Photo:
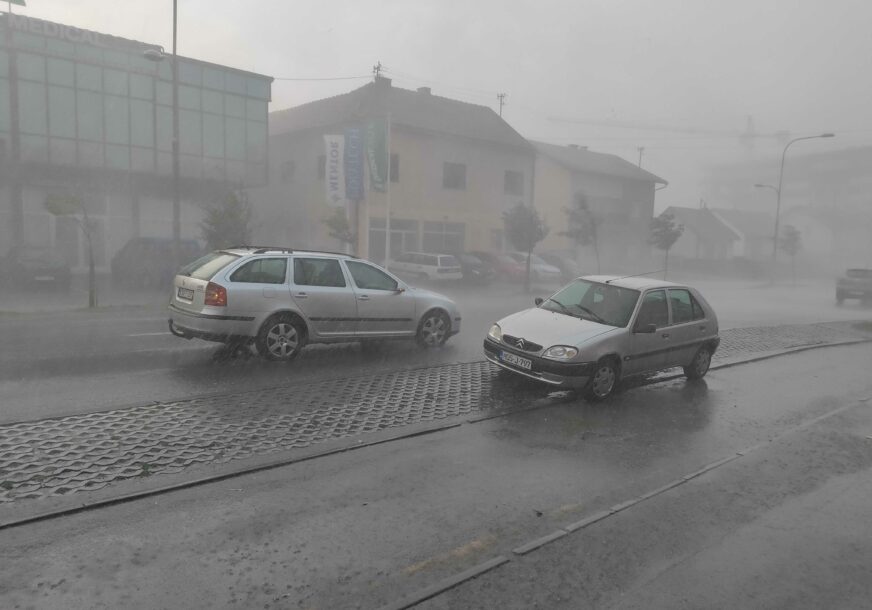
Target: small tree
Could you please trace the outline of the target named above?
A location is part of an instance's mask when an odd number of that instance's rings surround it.
[[[572,206],[564,209],[567,216],[568,229],[559,234],[568,237],[577,246],[584,246],[593,245],[597,266],[597,273],[600,273],[600,259],[598,247],[598,229],[603,220],[590,209],[586,194],[581,193],[576,195]]]
[[[795,284],[796,276],[796,270],[795,259],[798,252],[802,249],[801,236],[801,232],[791,225],[786,225],[782,228],[782,232],[779,238],[778,248],[791,257],[792,277],[793,284]]]
[[[350,225],[346,211],[341,208],[336,208],[331,215],[322,220],[328,229],[328,235],[338,241],[343,248],[348,247],[353,250],[356,249],[357,240],[357,236]]]
[[[527,254],[525,281],[524,285],[525,291],[530,291],[530,257],[535,246],[545,238],[549,231],[534,208],[526,206],[522,203],[518,204],[503,214],[503,218],[506,236],[514,248]]]
[[[249,244],[251,239],[251,225],[252,212],[247,199],[240,198],[235,192],[229,192],[218,205],[207,207],[205,211],[205,216],[200,225],[202,237],[209,249],[219,249],[239,245]]]
[[[684,232],[684,226],[676,223],[673,214],[664,213],[650,221],[650,232],[649,243],[655,247],[664,251],[665,255],[664,260],[664,280],[668,272],[668,253],[671,248]]]
[[[93,242],[97,227],[96,222],[89,218],[85,202],[80,196],[67,193],[49,194],[44,203],[45,208],[51,215],[69,217],[74,219],[84,235],[87,247],[89,268],[88,275],[89,299],[88,308],[94,308],[98,306],[98,299],[96,281],[94,250]]]

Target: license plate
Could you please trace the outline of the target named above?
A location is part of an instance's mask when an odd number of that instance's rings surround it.
[[[501,360],[507,363],[526,369],[531,369],[532,365],[532,361],[528,359],[519,357],[514,354],[508,352],[502,351],[501,354]]]
[[[189,300],[193,300],[194,292],[193,290],[185,288],[178,288],[178,297],[184,299]]]
[[[54,281],[54,276],[35,276],[35,281]]]

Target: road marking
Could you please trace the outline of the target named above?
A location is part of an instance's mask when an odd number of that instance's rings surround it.
[[[136,337],[151,336],[170,335],[171,333],[167,331],[161,332],[140,333],[125,335],[128,337]]]

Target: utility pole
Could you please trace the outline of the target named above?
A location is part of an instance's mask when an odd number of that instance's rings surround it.
[[[637,149],[639,153],[638,163],[638,167],[642,168],[641,167],[643,153],[645,149],[645,147],[641,146],[637,148]]]
[[[502,113],[503,107],[505,104],[505,100],[508,94],[504,93],[498,93],[497,97],[499,101],[499,116],[502,117]]]

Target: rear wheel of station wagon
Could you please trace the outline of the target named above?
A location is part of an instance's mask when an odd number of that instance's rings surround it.
[[[304,344],[305,332],[301,324],[291,316],[279,315],[268,319],[261,328],[256,338],[255,343],[258,353],[266,359],[276,361],[290,361],[296,357]]]

